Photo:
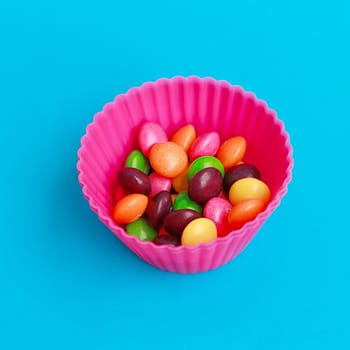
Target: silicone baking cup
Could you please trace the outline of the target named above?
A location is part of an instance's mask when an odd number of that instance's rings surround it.
[[[225,264],[237,256],[250,242],[263,224],[276,208],[287,191],[293,165],[291,144],[282,122],[278,120],[274,111],[268,107],[264,101],[257,99],[253,93],[244,91],[241,87],[231,85],[225,81],[217,81],[211,78],[187,77],[175,77],[171,79],[161,79],[155,82],[148,82],[139,87],[130,89],[127,93],[117,96],[114,101],[106,104],[101,112],[96,114],[92,123],[87,127],[85,136],[81,138],[81,146],[79,150],[77,167],[83,194],[98,217],[129,249],[146,262],[161,269],[179,273],[196,273],[214,269]],[[129,152],[138,147],[136,140],[139,128],[146,121],[157,122],[165,129],[169,137],[180,127],[190,123],[194,125],[198,135],[210,131],[215,131],[220,134],[222,142],[231,136],[240,135],[247,139],[247,149],[244,161],[255,165],[260,171],[262,180],[268,184],[272,194],[270,202],[266,209],[252,221],[245,224],[242,228],[212,242],[192,247],[182,246],[177,247],[156,245],[151,242],[144,242],[133,236],[127,234],[125,230],[111,219],[111,213],[114,203],[113,195],[117,184],[118,169],[122,167]]]

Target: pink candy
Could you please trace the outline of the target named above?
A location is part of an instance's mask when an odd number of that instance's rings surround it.
[[[160,143],[168,141],[168,138],[164,130],[159,124],[151,122],[147,122],[142,125],[142,126],[139,132],[138,139],[138,143],[140,147],[143,154],[147,157],[149,156],[149,152],[152,146],[157,143]]]
[[[149,175],[149,177],[151,184],[151,192],[149,195],[149,199],[150,199],[158,193],[162,191],[165,191],[170,192],[172,184],[170,178],[166,178],[160,175],[155,172],[154,172]]]
[[[220,137],[218,133],[214,132],[208,132],[196,138],[191,147],[190,152],[190,159],[193,160],[199,157],[204,156],[214,156],[217,152],[220,146]]]
[[[203,216],[215,222],[220,237],[221,236],[225,236],[229,231],[230,233],[230,228],[227,221],[227,217],[232,208],[231,203],[227,200],[223,198],[219,197],[214,197],[207,202],[204,208],[203,212]]]

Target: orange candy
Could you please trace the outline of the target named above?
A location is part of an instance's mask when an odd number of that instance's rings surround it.
[[[170,142],[158,143],[152,146],[149,156],[151,165],[155,172],[159,173],[158,174],[167,178],[173,178],[181,174],[186,168],[188,164],[188,157],[186,153],[182,147],[177,144],[173,142],[169,141]]]
[[[246,151],[246,141],[244,137],[240,136],[236,136],[228,139],[221,145],[216,155],[216,157],[220,160],[223,165],[225,169],[228,169],[235,165],[242,160],[244,155]]]
[[[231,210],[228,216],[228,221],[232,228],[236,229],[240,228],[247,222],[254,219],[258,214],[264,210],[266,204],[262,200],[258,199],[247,199],[235,205]]]
[[[173,136],[172,135],[171,141],[177,144],[182,147],[187,153],[196,137],[196,132],[194,126],[190,124],[187,125],[177,130]]]
[[[112,217],[116,223],[125,224],[135,221],[141,217],[144,213],[147,207],[148,203],[148,198],[146,195],[135,193],[124,196],[121,200],[119,200],[115,205],[112,213]]]
[[[188,167],[186,167],[186,168],[181,174],[176,177],[172,179],[172,186],[177,193],[183,192],[183,191],[187,190],[188,186],[187,177],[187,173]]]

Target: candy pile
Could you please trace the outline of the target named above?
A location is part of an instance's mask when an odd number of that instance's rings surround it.
[[[260,180],[260,173],[254,165],[243,163],[243,158],[247,148],[246,140],[240,136],[231,137],[221,144],[219,133],[209,132],[197,137],[195,128],[190,124],[179,129],[169,140],[161,126],[152,122],[145,122],[138,133],[138,148],[129,154],[122,169],[118,172],[118,186],[115,192],[115,205],[112,212],[112,218],[116,223],[125,225],[126,231],[144,241],[152,241],[158,245],[168,244],[173,246],[184,245],[191,246],[212,241],[242,227],[247,222],[253,219],[264,210],[270,198],[270,191],[267,185]]]

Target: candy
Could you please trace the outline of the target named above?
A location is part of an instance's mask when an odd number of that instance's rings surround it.
[[[188,169],[186,166],[186,169],[179,175],[178,176],[171,179],[172,186],[175,191],[179,193],[183,191],[187,190],[188,186],[187,177],[187,173]]]
[[[162,226],[164,219],[171,209],[172,205],[171,196],[169,192],[163,191],[155,195],[150,201],[147,210],[147,216],[150,223],[153,228],[158,229]]]
[[[150,165],[148,160],[141,151],[137,150],[133,150],[128,156],[125,162],[124,166],[127,167],[131,168],[135,168],[141,171],[147,175],[149,174],[150,170]]]
[[[250,177],[260,179],[260,174],[258,170],[255,166],[248,164],[240,164],[233,167],[228,171],[226,173],[224,177],[223,183],[223,187],[226,192],[228,193],[233,183],[240,179]]]
[[[172,135],[171,141],[176,143],[185,150],[186,154],[187,153],[196,137],[196,132],[194,127],[190,124],[187,125],[177,130],[173,136]]]
[[[192,145],[190,149],[190,159],[193,160],[199,157],[204,156],[214,156],[218,150],[220,145],[220,137],[218,133],[214,132],[208,132],[198,137],[195,140]]]
[[[121,186],[118,186],[115,191],[114,194],[114,200],[115,204],[117,202],[127,195],[128,195],[128,191],[127,193]]]
[[[149,225],[149,224],[145,218],[139,218],[139,219],[133,222],[126,225],[126,231],[131,235],[138,237],[140,240],[145,241],[150,241],[154,240],[157,235],[157,231]]]
[[[197,212],[193,210],[187,209],[183,209],[179,210],[173,211],[167,215],[164,221],[163,225],[165,230],[170,234],[176,236],[181,236],[182,233],[184,229],[187,225],[188,223],[195,219],[200,218],[201,215]]]
[[[188,162],[188,158],[186,153],[182,147],[177,144],[173,142],[169,141],[170,142],[158,143],[153,145],[150,151],[150,162],[152,167],[158,174],[167,178],[173,178],[179,175],[186,169]]]
[[[215,223],[211,220],[207,218],[199,218],[194,220],[193,220],[184,228],[181,240],[182,245],[189,246],[193,246],[202,243],[207,243],[211,242],[217,238],[217,229]]]
[[[179,193],[176,198],[174,202],[174,210],[187,209],[191,209],[196,211],[201,214],[202,214],[202,206],[191,199],[190,198],[187,191],[182,191],[184,192]]]
[[[193,176],[188,186],[188,192],[189,198],[199,204],[203,204],[212,198],[218,195],[222,188],[223,179],[220,171],[215,168],[204,168]]]
[[[262,200],[258,199],[247,199],[233,206],[227,218],[229,223],[234,230],[240,228],[247,222],[254,219],[258,214],[264,210],[266,204]]]
[[[115,222],[122,224],[129,223],[135,221],[141,217],[145,211],[147,207],[148,203],[148,198],[146,195],[135,193],[124,196],[121,200],[117,202],[113,209],[112,213],[112,217]]]
[[[148,157],[151,148],[154,144],[159,143],[166,142],[168,139],[166,134],[164,130],[159,124],[152,122],[147,122],[142,125],[142,126],[139,131],[138,138],[138,143],[141,150],[146,157]]]
[[[157,245],[164,245],[179,246],[181,243],[181,241],[179,237],[177,237],[170,235],[162,235],[157,237],[152,241]]]
[[[204,217],[212,220],[216,225],[219,237],[225,236],[229,232],[232,230],[228,222],[228,216],[231,211],[232,207],[231,203],[227,200],[223,198],[218,197],[214,197],[207,202],[204,208],[203,213]]]
[[[244,178],[235,182],[231,187],[229,192],[229,196],[230,202],[234,205],[242,201],[249,199],[258,199],[262,200],[264,204],[267,204],[270,198],[270,191],[267,185],[263,182],[255,178]]]
[[[135,168],[122,168],[118,174],[118,178],[120,186],[125,190],[131,193],[139,193],[147,195],[151,192],[151,184],[149,178],[141,171]]]
[[[228,169],[235,165],[242,160],[244,155],[246,151],[246,141],[244,137],[239,136],[235,136],[230,138],[223,143],[220,147],[216,155],[216,157],[220,160],[223,165],[225,169]]]
[[[191,179],[191,178],[202,169],[212,167],[218,169],[223,177],[224,177],[224,168],[220,161],[216,158],[212,156],[203,156],[194,160],[190,165],[189,170],[188,168],[187,179],[189,183]]]
[[[171,179],[163,177],[155,172],[154,172],[149,175],[149,179],[151,184],[151,191],[149,195],[149,199],[153,197],[157,194],[162,191],[165,191],[170,192],[171,188]]]

